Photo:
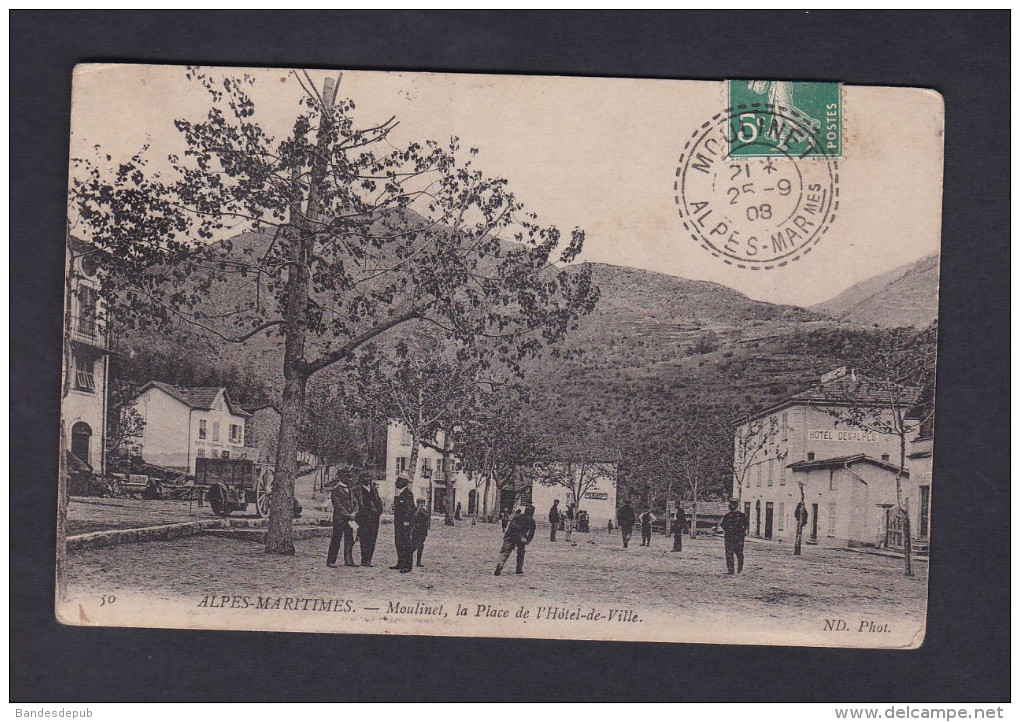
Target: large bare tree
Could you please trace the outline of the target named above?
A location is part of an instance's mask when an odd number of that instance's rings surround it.
[[[598,298],[588,271],[568,272],[555,264],[571,262],[582,249],[584,234],[577,228],[565,239],[555,227],[542,227],[511,191],[505,179],[488,177],[473,166],[474,148],[463,154],[456,138],[447,143],[426,140],[394,146],[395,117],[360,126],[353,101],[338,96],[339,79],[329,78],[318,87],[303,70],[289,74],[301,87],[289,132],[279,139],[263,128],[251,90],[257,79],[189,68],[186,77],[208,92],[209,108],[204,118],[175,120],[187,150],[169,157],[170,172],[152,172],[146,148],[128,160],[112,159],[99,148],[97,158],[74,158],[70,195],[76,232],[105,254],[107,291],[116,296],[118,321],[130,326],[190,325],[224,345],[276,340],[282,347],[281,419],[266,550],[293,555],[292,515],[298,433],[310,377],[349,359],[361,346],[412,320],[436,325],[471,350],[479,339],[508,366],[518,363],[565,335]]]

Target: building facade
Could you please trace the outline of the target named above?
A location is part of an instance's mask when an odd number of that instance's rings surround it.
[[[104,474],[106,470],[106,450],[110,341],[106,304],[100,296],[99,268],[95,251],[79,241],[70,238],[65,265],[65,275],[68,284],[65,302],[66,330],[69,352],[66,371],[67,379],[66,393],[62,398],[62,419],[65,426],[67,450],[73,458],[70,464],[97,474]]]
[[[445,470],[442,454],[434,448],[419,444],[417,466],[412,476],[412,490],[416,499],[425,499],[427,504],[431,501],[431,509],[437,513],[444,513],[447,494],[447,472],[453,476],[456,503],[461,503],[462,514],[482,514],[482,509],[495,509],[496,491],[490,483],[488,490],[483,484],[476,488],[474,481],[461,471],[456,460],[451,456],[454,469]],[[409,430],[400,422],[392,421],[387,426],[385,481],[380,484],[380,494],[387,509],[391,506],[395,493],[395,482],[398,474],[404,472],[411,474],[410,461],[412,450],[412,439]],[[441,431],[434,442],[442,448],[445,439]]]
[[[564,480],[569,486],[564,483],[543,483],[539,480],[544,474],[534,475],[530,481],[530,501],[536,508],[536,519],[539,524],[548,524],[548,512],[555,500],[559,499],[561,511],[565,511],[569,503],[577,501],[578,509],[588,512],[592,527],[605,528],[609,519],[616,525],[617,497],[617,463],[610,461],[568,465],[558,462],[551,462],[559,474],[570,473],[574,478]],[[580,500],[574,500],[575,490],[580,490]]]
[[[143,460],[148,463],[195,473],[195,458],[258,458],[260,450],[246,446],[246,424],[250,415],[232,402],[225,387],[182,388],[153,380],[141,388],[135,407],[145,423],[139,443]]]
[[[893,418],[886,395],[844,368],[823,376],[819,383],[757,414],[741,420],[734,433],[734,496],[749,519],[751,536],[792,543],[796,530],[795,513],[803,489],[805,507],[809,516],[803,538],[825,545],[867,544],[884,545],[886,509],[895,507],[900,438],[894,434],[881,434],[851,425],[845,419],[851,393],[855,404],[873,407],[887,421]],[[902,494],[910,496],[909,472],[902,481]],[[905,393],[901,411],[906,414],[910,393]]]

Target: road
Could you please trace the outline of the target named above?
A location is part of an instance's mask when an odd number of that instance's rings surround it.
[[[788,546],[748,540],[744,574],[726,575],[721,538],[686,540],[683,553],[670,553],[670,540],[657,535],[649,549],[632,544],[624,551],[618,536],[599,530],[590,535],[574,534],[575,544],[549,541],[543,526],[529,548],[524,577],[509,573],[497,578],[492,575],[501,536],[499,525],[461,523],[447,528],[437,516],[425,547],[424,567],[404,576],[387,568],[395,562],[391,525],[382,527],[374,568],[325,568],[326,537],[297,541],[295,557],[267,556],[259,543],[202,536],[72,553],[69,559],[69,596],[87,600],[102,592],[164,600],[187,600],[190,607],[206,594],[309,597],[345,597],[359,610],[385,608],[390,601],[475,605],[484,604],[611,608],[625,606],[661,623],[674,619],[688,629],[643,633],[646,638],[681,638],[696,641],[756,639],[755,633],[767,634],[769,643],[793,642],[792,632],[815,644],[883,645],[894,637],[832,636],[831,630],[822,635],[826,620],[841,619],[855,630],[863,620],[890,626],[898,645],[917,644],[923,625],[927,588],[927,564],[917,564],[918,577],[904,578],[900,559],[809,546],[802,557],[794,557]],[[360,621],[378,621],[378,615],[364,612]]]

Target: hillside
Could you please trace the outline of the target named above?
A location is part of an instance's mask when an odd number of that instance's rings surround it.
[[[902,266],[856,284],[828,301],[812,306],[811,310],[827,314],[835,318],[863,325],[876,325],[882,327],[897,327],[910,326],[921,328],[932,322],[937,315],[938,281],[938,254],[932,254],[913,263]]]

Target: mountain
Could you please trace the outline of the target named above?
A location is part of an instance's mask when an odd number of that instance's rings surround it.
[[[832,317],[863,325],[877,325],[883,327],[923,327],[935,320],[937,313],[938,281],[938,254],[931,254],[919,260],[865,280],[853,286],[827,301],[812,306],[811,310],[826,314]]]

